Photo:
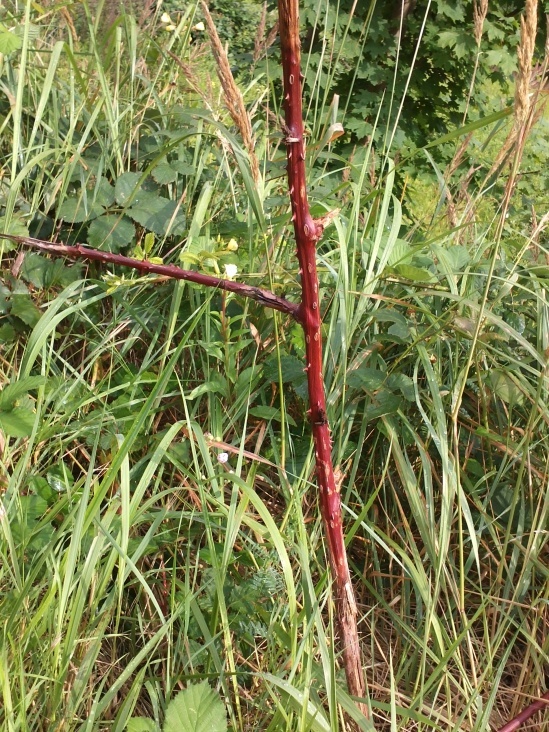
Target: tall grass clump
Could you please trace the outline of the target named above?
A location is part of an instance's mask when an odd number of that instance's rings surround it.
[[[537,4],[525,5],[513,93],[499,112],[484,116],[475,106],[476,69],[472,68],[468,108],[473,118],[416,153],[417,165],[432,169],[431,183],[403,188],[402,162],[389,145],[397,127],[357,144],[352,156],[337,145],[346,104],[325,81],[336,77],[339,42],[362,18],[341,12],[332,36],[323,33],[324,6],[306,17],[323,48],[317,76],[309,73],[306,164],[313,216],[339,209],[317,249],[327,409],[336,477],[343,504],[347,547],[357,600],[371,720],[367,722],[346,690],[335,635],[331,587],[314,485],[314,454],[307,416],[304,336],[298,322],[233,294],[87,262],[74,263],[19,249],[2,238],[0,288],[0,727],[10,730],[161,730],[179,694],[206,681],[223,702],[230,730],[386,730],[496,730],[546,690],[549,514],[547,428],[549,322],[546,212],[534,198],[524,214],[522,161],[534,158],[546,117],[544,92],[532,84]],[[274,18],[266,9],[249,74],[232,66],[203,3],[185,3],[181,12],[107,15],[102,6],[23,3],[5,4],[0,11],[0,232],[96,248],[239,280],[297,302],[299,287],[285,178],[277,47],[269,33]],[[481,53],[488,5],[478,2],[471,32]],[[437,154],[440,146],[455,145],[451,162]],[[547,716],[537,716],[537,730],[547,728]]]

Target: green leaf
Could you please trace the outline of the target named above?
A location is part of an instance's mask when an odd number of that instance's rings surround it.
[[[36,495],[25,495],[20,497],[20,501],[23,515],[25,519],[25,523],[29,526],[36,521],[41,519],[45,515],[48,510],[48,505],[46,500]]]
[[[127,218],[112,214],[105,214],[95,219],[90,226],[88,232],[87,241],[93,248],[102,249],[107,251],[116,252],[131,243],[135,236],[135,228],[131,221]]]
[[[30,327],[34,327],[39,321],[41,316],[41,312],[33,303],[29,294],[14,294],[12,297],[12,303],[11,314],[17,317]]]
[[[357,387],[361,387],[368,391],[374,391],[380,388],[387,378],[387,374],[377,369],[366,367],[360,367],[360,368],[349,371],[348,380],[349,386]]]
[[[522,392],[508,374],[501,370],[493,370],[488,377],[488,383],[493,392],[497,396],[503,401],[509,404],[522,404],[524,400],[524,396]]]
[[[7,436],[16,437],[26,437],[31,434],[36,416],[33,411],[23,408],[16,408],[9,411],[0,411],[0,428]]]
[[[26,254],[21,271],[21,275],[24,280],[31,283],[37,288],[47,288],[57,284],[66,286],[80,277],[81,265],[75,265],[68,266],[60,259],[51,260],[38,253],[32,252]]]
[[[401,398],[389,391],[383,389],[377,393],[372,398],[371,404],[367,406],[364,412],[364,419],[366,422],[389,414],[393,414],[397,412],[401,403]]]
[[[388,334],[393,335],[402,340],[406,340],[410,334],[409,329],[407,325],[400,322],[396,322],[391,326],[390,326],[388,330]]]
[[[405,264],[395,266],[395,271],[403,278],[413,281],[424,282],[432,280],[432,276],[430,272],[413,265]]]
[[[45,378],[41,376],[28,376],[7,385],[0,392],[0,410],[11,410],[15,405],[16,401],[29,392],[37,388],[45,383]]]
[[[131,207],[126,210],[127,215],[146,229],[160,236],[168,234],[177,235],[182,234],[185,229],[185,218],[177,203],[155,193],[141,190],[136,195],[132,201]]]
[[[265,680],[277,688],[280,692],[285,706],[293,709],[299,714],[304,716],[306,720],[306,728],[312,732],[330,732],[330,726],[324,715],[323,709],[312,700],[309,695],[305,695],[303,691],[296,688],[286,680],[266,672],[263,676]]]
[[[227,724],[225,707],[218,694],[211,689],[206,680],[196,684],[190,685],[183,691],[179,692],[169,704],[166,714],[163,732],[227,732]]]
[[[12,325],[7,323],[0,327],[0,343],[10,343],[14,341],[16,337],[15,331]]]
[[[446,274],[461,274],[469,264],[471,258],[466,247],[459,245],[446,248],[437,245],[433,245],[433,251],[438,260],[438,270]]]
[[[183,161],[175,161],[170,164],[172,168],[174,168],[179,174],[188,176],[195,174],[195,167]]]
[[[178,172],[171,164],[164,160],[159,163],[152,171],[152,176],[156,182],[162,185],[174,182],[178,176]]]
[[[0,54],[8,54],[15,50],[19,49],[22,45],[22,40],[19,36],[7,29],[4,25],[0,24]]]
[[[287,383],[292,382],[294,385],[306,380],[306,376],[304,370],[304,363],[292,355],[285,355],[280,357],[280,367],[282,375],[282,382]],[[279,382],[279,373],[278,358],[274,357],[265,362],[264,369],[264,379],[271,382]]]
[[[274,419],[280,422],[280,409],[273,407],[268,406],[257,406],[250,409],[249,412],[251,415],[260,419],[269,420]]]
[[[115,189],[106,178],[102,178],[94,193],[94,201],[104,207],[107,208],[113,205],[115,201]]]
[[[189,238],[194,239],[199,236],[209,205],[213,191],[212,183],[206,181],[200,193],[189,229]]]
[[[128,720],[126,728],[126,732],[157,732],[158,728],[156,724],[153,720],[142,717],[133,717]]]
[[[392,390],[399,389],[406,400],[413,402],[415,399],[415,394],[414,383],[411,377],[401,373],[394,373],[388,379],[388,385]]]
[[[142,175],[139,173],[128,172],[123,174],[116,180],[115,187],[115,200],[119,205],[124,206],[129,203],[133,194],[142,187]]]
[[[86,200],[82,198],[71,197],[64,200],[57,210],[58,217],[70,223],[81,223],[92,220],[101,214],[104,209],[100,204],[92,202],[89,198]]]
[[[397,238],[392,248],[389,256],[387,262],[390,266],[399,265],[412,256],[412,249],[406,241]]]
[[[264,405],[260,405],[252,408],[248,411],[251,415],[259,419],[281,421],[280,409]],[[292,426],[297,426],[295,421],[287,412],[285,415],[285,421]]]
[[[5,216],[0,216],[0,233],[11,234],[17,236],[29,236],[29,232],[28,228],[17,214],[15,214],[7,220]],[[1,245],[4,251],[10,251],[16,248],[18,245],[6,239],[1,239],[0,236]]]
[[[60,462],[58,465],[54,466],[48,470],[46,478],[49,487],[58,494],[66,492],[66,491],[74,486],[74,478],[64,463]]]

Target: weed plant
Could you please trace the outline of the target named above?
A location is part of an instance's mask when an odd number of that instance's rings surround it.
[[[0,728],[11,731],[161,729],[169,702],[183,688],[206,679],[224,700],[230,730],[343,731],[345,711],[352,712],[333,645],[330,591],[315,495],[301,329],[281,314],[199,287],[20,253],[2,239],[0,350]],[[547,218],[533,201],[532,217],[509,217],[505,195],[485,206],[491,182],[439,170],[439,192],[424,204],[431,218],[404,216],[391,150],[383,158],[366,141],[350,160],[339,157],[324,133],[337,118],[337,103],[310,88],[310,187],[315,216],[337,207],[340,212],[319,247],[329,417],[346,513],[348,548],[359,600],[373,720],[377,730],[493,730],[545,689],[549,645],[547,353],[549,348]],[[194,4],[173,17],[173,29],[157,14],[141,26],[126,14],[107,29],[83,2],[85,32],[77,32],[70,6],[27,2],[4,6],[0,39],[0,231],[111,249],[235,276],[293,298],[299,293],[284,175],[275,47],[251,83],[241,88],[260,164],[257,180],[201,31],[196,28]],[[513,124],[513,106],[443,138],[467,161],[466,135],[503,147]],[[327,75],[338,59],[323,58]],[[510,180],[520,171],[516,154]],[[489,158],[482,172],[495,175]]]

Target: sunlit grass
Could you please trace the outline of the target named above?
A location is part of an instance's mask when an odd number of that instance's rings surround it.
[[[7,274],[16,253],[3,251],[10,300],[18,287],[40,310],[17,324],[18,336],[2,346],[0,381],[28,383],[19,399],[34,413],[28,436],[5,436],[0,447],[0,695],[0,725],[7,730],[124,730],[132,716],[148,717],[161,729],[166,706],[178,690],[204,677],[222,693],[231,730],[338,730],[355,707],[345,692],[334,636],[329,580],[317,507],[302,378],[303,335],[295,323],[237,298],[167,281],[105,282],[97,269],[72,270],[73,280],[47,288]],[[498,216],[482,192],[466,206],[482,213],[475,225],[409,227],[388,158],[384,178],[371,186],[372,151],[366,147],[360,163],[349,165],[345,181],[321,159],[310,175],[313,206],[341,209],[319,249],[325,344],[325,371],[335,464],[341,479],[350,559],[362,615],[360,623],[374,723],[379,730],[492,730],[523,705],[517,693],[539,694],[547,657],[547,525],[547,272],[543,239],[518,231],[496,240]],[[152,27],[142,30],[127,16],[103,38],[88,17],[88,40],[77,41],[52,15],[38,40],[31,40],[28,21],[20,56],[6,58],[14,104],[3,124],[2,162],[10,183],[2,188],[2,225],[11,231],[36,226],[38,212],[60,226],[57,212],[79,182],[83,208],[93,204],[96,179],[115,181],[127,171],[153,172],[163,154],[181,145],[191,171],[167,186],[188,220],[183,236],[155,235],[155,255],[208,270],[222,267],[231,236],[237,239],[238,276],[295,298],[298,289],[278,134],[257,116],[258,146],[274,170],[254,186],[246,154],[213,85],[210,111],[163,49]],[[172,33],[161,38],[202,79],[189,29],[192,5]],[[308,126],[320,136],[331,105],[313,96]],[[152,155],[134,153],[144,127],[162,142]],[[86,233],[85,216],[68,232],[75,240]],[[96,168],[85,169],[85,152],[96,148]],[[247,93],[267,95],[263,79]]]

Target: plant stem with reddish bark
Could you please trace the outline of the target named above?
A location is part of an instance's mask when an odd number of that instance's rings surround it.
[[[264,306],[292,315],[295,319],[299,320],[299,304],[291,302],[269,291],[242,283],[180,268],[174,265],[157,264],[146,260],[140,260],[121,255],[94,249],[79,245],[67,245],[50,243],[36,238],[0,233],[0,239],[4,238],[23,245],[49,253],[68,257],[74,259],[80,259],[97,261],[108,264],[127,267],[146,274],[155,274],[169,278],[187,281],[204,286],[232,292],[255,301]]]
[[[302,295],[299,318],[305,333],[308,389],[321,513],[327,541],[327,549],[335,590],[335,613],[348,687],[351,694],[363,698],[367,695],[357,625],[357,608],[349,570],[343,531],[340,488],[335,479],[332,460],[330,431],[327,419],[323,372],[321,320],[316,259],[316,245],[322,234],[327,219],[314,220],[310,214],[306,186],[305,152],[304,148],[300,56],[298,0],[279,0],[279,26],[284,86],[285,140],[287,147],[288,179],[294,229],[301,277]],[[360,702],[361,711],[368,717],[368,706]]]
[[[521,713],[504,725],[498,732],[514,732],[517,730],[529,719],[537,712],[545,709],[549,710],[549,690],[537,700],[524,709]]]

